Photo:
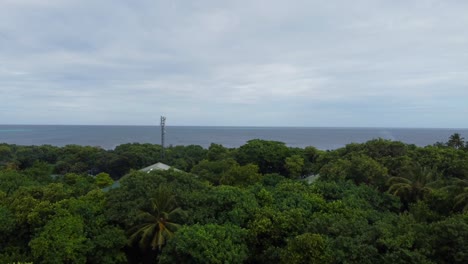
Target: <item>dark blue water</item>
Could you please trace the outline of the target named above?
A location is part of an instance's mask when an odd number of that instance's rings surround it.
[[[284,142],[289,146],[297,147],[314,146],[320,149],[335,149],[353,142],[360,143],[376,138],[396,140],[420,146],[430,145],[438,141],[446,142],[450,135],[457,132],[468,139],[468,129],[428,129],[406,128],[302,128],[280,127],[197,127],[171,126],[166,128],[166,145],[188,145],[193,144],[207,147],[212,143],[217,143],[229,147],[238,147],[244,144],[249,140],[257,138]],[[46,125],[42,126],[32,125],[0,125],[0,142],[23,145],[38,145],[47,144],[59,146],[70,144],[100,146],[106,149],[112,149],[121,144],[135,142],[160,144],[160,127],[156,126],[68,126]]]

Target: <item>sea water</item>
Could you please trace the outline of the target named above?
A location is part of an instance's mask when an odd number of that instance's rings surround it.
[[[165,139],[166,145],[200,145],[207,148],[211,143],[221,144],[227,147],[238,147],[253,139],[260,139],[280,141],[292,147],[299,147],[314,146],[322,150],[339,148],[351,143],[361,143],[373,139],[380,138],[400,141],[421,146],[431,145],[437,142],[446,142],[452,133],[459,133],[468,139],[468,129],[457,129],[401,128],[341,128],[309,127],[215,127],[167,126]],[[58,146],[62,146],[70,144],[97,146],[107,149],[112,149],[121,144],[134,142],[160,144],[161,136],[160,126],[90,126],[48,125],[0,125],[0,143],[4,143],[24,145],[39,145],[48,144]]]

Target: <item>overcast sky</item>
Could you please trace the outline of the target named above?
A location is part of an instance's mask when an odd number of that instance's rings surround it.
[[[158,125],[160,115],[167,116],[167,125],[289,126],[366,127],[468,127],[468,0],[388,0],[296,1],[250,0],[246,1],[112,0],[0,0],[0,124],[83,124]]]

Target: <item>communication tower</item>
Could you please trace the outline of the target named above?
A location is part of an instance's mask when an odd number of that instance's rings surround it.
[[[161,117],[160,125],[161,127],[161,148],[162,146],[161,158],[164,159],[165,157],[165,125],[166,117],[162,116]]]

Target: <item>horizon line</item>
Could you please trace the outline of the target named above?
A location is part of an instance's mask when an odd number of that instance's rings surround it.
[[[166,125],[166,127],[214,127],[218,128],[223,127],[230,128],[328,128],[341,129],[345,128],[376,129],[457,129],[468,130],[468,127],[412,127],[390,126],[387,127],[383,126],[263,126],[241,125]],[[0,126],[102,126],[131,127],[160,127],[160,125],[136,124],[125,125],[117,124],[104,124],[100,125],[96,124],[0,124]]]

